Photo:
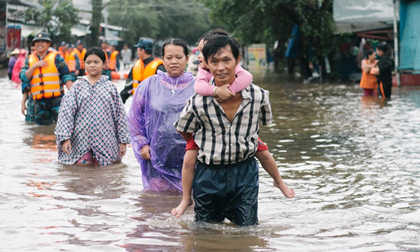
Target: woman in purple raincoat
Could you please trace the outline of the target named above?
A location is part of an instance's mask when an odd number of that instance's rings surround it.
[[[145,190],[158,192],[163,191],[182,192],[181,179],[181,173],[186,142],[176,131],[173,124],[177,119],[184,106],[186,101],[194,92],[194,87],[195,77],[189,72],[185,72],[185,68],[188,61],[188,48],[185,41],[178,39],[170,39],[163,44],[162,51],[164,65],[167,72],[158,71],[156,75],[150,77],[143,81],[136,91],[133,100],[127,119],[130,131],[132,146],[136,157],[140,164],[142,172],[143,186]]]

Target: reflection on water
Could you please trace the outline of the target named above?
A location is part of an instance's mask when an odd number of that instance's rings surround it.
[[[0,80],[4,92],[0,93],[0,189],[0,242],[2,251],[240,251],[399,251],[406,250],[417,251],[420,247],[420,149],[420,88],[393,88],[393,100],[381,101],[376,97],[363,97],[356,84],[301,84],[292,82],[281,76],[258,74],[253,77],[256,83],[269,90],[274,119],[273,125],[261,129],[260,136],[268,145],[286,182],[296,190],[296,199],[286,199],[271,183],[269,176],[261,168],[260,177],[259,216],[260,225],[255,227],[237,227],[229,223],[217,224],[195,223],[191,206],[180,219],[171,216],[170,211],[180,201],[180,196],[147,193],[142,191],[140,170],[130,145],[122,163],[104,167],[58,165],[53,126],[39,126],[25,122],[20,112],[21,93],[4,79]],[[123,83],[118,83],[117,88],[123,88]],[[129,99],[126,109],[131,105]]]

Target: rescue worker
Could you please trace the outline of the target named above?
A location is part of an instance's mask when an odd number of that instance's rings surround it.
[[[120,55],[118,50],[116,50],[114,45],[110,45],[110,56],[108,62],[108,69],[112,71],[119,71],[120,66],[119,59]]]
[[[59,54],[65,59],[66,59],[68,55],[67,48],[67,43],[64,41],[62,41],[59,48],[58,49]]]
[[[67,44],[67,51],[68,53],[66,58],[65,59],[69,69],[69,71],[72,77],[72,81],[74,82],[79,74],[80,65],[80,61],[77,53],[76,52],[77,49],[74,48],[74,45],[70,44]]]
[[[35,122],[39,125],[48,125],[57,120],[59,108],[64,91],[63,87],[64,83],[69,91],[73,84],[68,67],[63,57],[57,52],[53,52],[48,50],[52,42],[50,37],[47,33],[41,32],[36,35],[32,41],[32,43],[35,47],[36,53],[31,54],[25,61],[20,73],[20,77],[23,83],[31,83],[28,86],[31,95],[34,100],[34,110]]]
[[[76,43],[76,47],[74,50],[78,56],[78,57],[80,61],[80,67],[78,76],[84,76],[85,74],[85,68],[84,59],[86,52],[86,48],[84,48],[84,45],[82,40],[78,40]]]
[[[126,81],[125,88],[121,91],[120,95],[124,103],[130,96],[130,95],[134,94],[135,90],[143,80],[151,76],[156,74],[158,70],[166,72],[162,60],[153,56],[153,41],[149,38],[145,38],[141,37],[137,45],[133,45],[137,48],[137,53],[138,59],[134,65],[131,69]]]

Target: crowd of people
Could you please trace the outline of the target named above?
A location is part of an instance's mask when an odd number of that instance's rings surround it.
[[[105,166],[123,160],[129,142],[140,165],[144,190],[149,191],[183,194],[180,204],[172,209],[173,216],[180,217],[194,200],[195,221],[221,222],[227,219],[238,225],[258,225],[258,195],[259,181],[257,157],[265,170],[273,179],[273,185],[289,198],[294,198],[295,192],[282,180],[275,161],[258,135],[260,125],[269,125],[272,120],[269,92],[252,83],[252,75],[239,66],[241,56],[238,41],[219,28],[208,32],[199,39],[197,52],[199,63],[197,77],[186,70],[189,54],[187,43],[180,38],[168,39],[162,46],[161,59],[153,56],[153,39],[141,37],[136,45],[138,59],[130,70],[124,90],[119,93],[107,74],[111,71],[119,69],[119,59],[121,54],[124,68],[128,67],[131,54],[126,46],[120,53],[104,41],[101,46],[84,49],[82,41],[77,41],[75,48],[63,41],[58,51],[50,50],[52,42],[48,34],[41,32],[32,40],[33,52],[24,59],[19,75],[22,85],[22,113],[39,125],[56,123],[55,131],[59,163],[67,165],[94,165]],[[131,94],[134,98],[127,115],[123,104]]]
[[[74,45],[62,41],[58,50],[51,50],[52,41],[48,33],[40,32],[33,38],[30,54],[22,49],[12,51],[9,66],[9,79],[22,86],[22,103],[21,108],[26,120],[42,126],[56,123],[55,131],[59,163],[67,165],[94,165],[105,166],[121,161],[127,150],[127,145],[131,143],[136,158],[140,165],[144,190],[149,191],[182,194],[181,203],[172,209],[172,215],[179,218],[194,201],[195,221],[222,222],[225,218],[238,225],[258,225],[258,192],[259,186],[257,157],[263,169],[273,178],[273,185],[288,198],[293,198],[296,192],[282,180],[275,161],[264,142],[258,135],[260,125],[269,125],[272,120],[269,92],[253,84],[253,75],[240,66],[241,57],[239,43],[223,29],[213,29],[199,38],[194,60],[199,62],[196,75],[186,70],[190,54],[186,41],[176,38],[166,40],[162,46],[161,59],[153,56],[153,39],[141,37],[136,45],[137,59],[128,74],[124,88],[120,93],[111,81],[111,72],[120,70],[120,59],[125,70],[131,66],[131,51],[126,44],[120,53],[104,40],[100,47],[85,48],[80,39]],[[387,54],[387,46],[380,44],[375,51],[367,51],[365,59],[361,62],[362,76],[360,84],[364,96],[374,96],[379,94],[384,98],[389,98],[391,94],[393,62]],[[133,100],[127,114],[124,104],[131,95]],[[381,57],[378,61],[376,55]]]

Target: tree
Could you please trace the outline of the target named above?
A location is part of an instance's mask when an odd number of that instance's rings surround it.
[[[90,44],[93,45],[99,45],[100,25],[100,24],[102,20],[102,11],[103,7],[102,4],[102,0],[93,0],[91,1],[92,5],[92,12],[91,29],[91,33],[90,40],[91,38]]]
[[[150,37],[156,40],[164,40],[171,37],[176,37],[184,39],[191,44],[194,44],[199,37],[211,28],[208,19],[209,10],[193,0],[176,0],[172,1],[162,0],[144,0],[140,1],[128,0],[110,0],[107,6],[109,14],[109,24],[120,26],[128,29],[121,34],[128,44],[136,44],[140,37]]]
[[[27,15],[24,15],[27,17],[26,22],[33,21],[37,24],[43,26],[50,35],[53,41],[58,41],[62,40],[67,41],[72,41],[71,28],[78,23],[78,18],[77,11],[72,4],[67,2],[59,4],[57,2],[50,0],[43,0],[39,3],[44,7],[44,10],[39,10],[31,8],[27,9]]]
[[[299,26],[301,41],[301,61],[305,61],[305,57],[307,58],[307,53],[311,48],[320,63],[325,62],[321,58],[332,50],[333,19],[332,21],[332,0],[250,0],[246,3],[242,0],[199,0],[211,9],[210,15],[213,22],[220,22],[228,24],[232,29],[233,35],[246,43],[264,42],[269,44],[273,44],[278,40],[278,46],[274,55],[276,60],[283,57],[285,50],[283,46],[289,39],[292,29],[295,24]]]

